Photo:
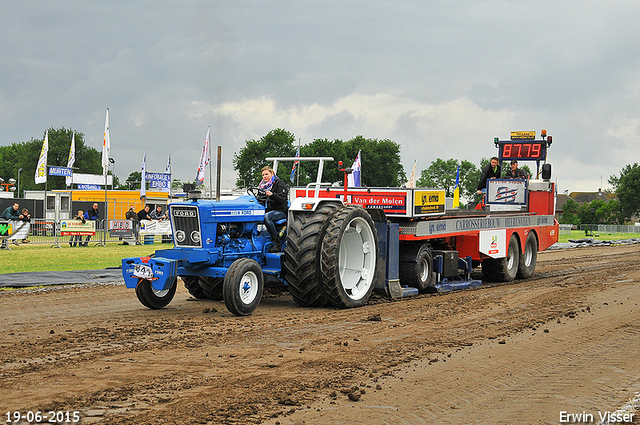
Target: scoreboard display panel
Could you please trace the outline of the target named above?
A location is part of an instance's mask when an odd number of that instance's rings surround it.
[[[499,158],[503,160],[544,160],[546,157],[546,151],[547,143],[544,141],[536,141],[533,140],[529,141],[499,141]]]

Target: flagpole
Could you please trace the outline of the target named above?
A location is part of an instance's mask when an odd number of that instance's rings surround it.
[[[298,163],[298,166],[296,171],[297,173],[296,182],[296,186],[299,186],[299,179],[300,169],[301,163]],[[300,141],[301,139],[299,137],[298,142],[298,152],[300,152]]]

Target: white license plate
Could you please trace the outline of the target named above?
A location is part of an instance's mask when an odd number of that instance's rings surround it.
[[[133,276],[136,277],[145,279],[149,279],[153,278],[153,271],[151,267],[147,264],[136,264],[135,263],[134,268]]]

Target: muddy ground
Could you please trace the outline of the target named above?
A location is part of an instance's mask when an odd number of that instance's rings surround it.
[[[540,254],[533,279],[461,292],[421,296],[395,301],[376,296],[367,307],[351,310],[299,308],[287,293],[266,295],[252,317],[233,317],[220,302],[192,300],[182,285],[169,307],[156,311],[145,309],[125,285],[73,285],[44,289],[0,293],[0,413],[6,422],[8,412],[43,412],[46,423],[52,413],[77,411],[82,423],[132,424],[187,423],[214,424],[361,424],[564,423],[563,414],[591,414],[597,424],[600,415],[620,408],[640,393],[640,245],[550,251]]]

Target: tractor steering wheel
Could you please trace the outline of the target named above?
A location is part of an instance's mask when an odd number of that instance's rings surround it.
[[[251,187],[247,188],[247,193],[250,195],[255,197],[259,202],[262,201],[266,200],[267,198],[266,192],[262,189],[255,187]]]

